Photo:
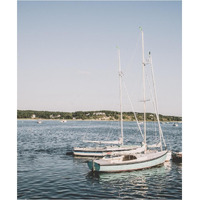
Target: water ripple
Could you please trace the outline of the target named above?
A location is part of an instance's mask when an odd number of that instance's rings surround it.
[[[95,139],[106,138],[108,131],[113,140],[119,138],[118,122],[114,122],[111,129],[108,122],[103,122],[69,121],[66,123],[61,123],[58,121],[45,121],[41,124],[37,124],[35,120],[29,121],[24,121],[18,120],[18,185],[17,190],[19,199],[49,199],[53,198],[58,199],[138,199],[182,199],[182,165],[169,162],[162,166],[140,171],[125,173],[113,173],[115,174],[104,173],[98,174],[90,172],[86,163],[88,159],[82,158],[76,158],[70,155],[66,155],[66,152],[71,152],[74,146],[84,146],[83,138]],[[182,151],[182,127],[180,123],[178,127],[173,127],[172,124],[162,124],[166,142],[172,151]],[[136,123],[132,122],[124,122],[124,132],[126,144],[132,144],[133,140],[135,144],[141,143],[141,137],[136,128]],[[159,138],[155,133],[155,123],[147,123],[148,129],[149,130],[147,139],[150,143],[150,137],[155,141]]]

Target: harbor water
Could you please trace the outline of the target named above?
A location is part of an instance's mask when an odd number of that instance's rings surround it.
[[[80,158],[74,157],[70,154],[73,147],[78,147],[91,146],[95,144],[87,144],[83,142],[84,139],[91,140],[117,140],[120,136],[119,122],[105,121],[69,121],[62,123],[61,121],[43,120],[39,125],[36,120],[18,120],[18,127],[17,136],[18,142],[17,150],[18,154],[17,171],[17,191],[18,199],[87,199],[121,199],[125,198],[138,199],[182,199],[182,164],[173,163],[172,161],[166,163],[162,166],[144,170],[130,172],[116,173],[102,173],[100,174],[92,173],[87,166],[87,158]],[[173,126],[173,122],[161,124],[168,149],[174,151],[182,151],[182,124],[178,122],[178,126]],[[141,144],[142,138],[135,122],[124,122],[124,140],[125,144]],[[148,144],[153,144],[159,142],[158,127],[154,122],[147,122],[147,140]]]

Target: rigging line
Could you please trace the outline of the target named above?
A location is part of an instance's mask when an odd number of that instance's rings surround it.
[[[112,121],[109,128],[108,136],[107,136],[106,140],[111,137],[114,131],[113,128],[114,124],[114,120],[112,120]]]
[[[136,115],[135,110],[130,98],[126,85],[124,80],[122,77],[123,84],[124,82],[124,87],[129,100],[131,105],[132,110],[134,114],[135,120],[136,118],[137,125],[141,134],[141,135],[144,140],[144,136],[141,129]]]
[[[155,138],[159,137],[158,136],[157,134],[156,123],[154,123],[155,133]],[[155,118],[154,116],[154,120],[157,120]]]
[[[91,124],[92,120],[89,120],[89,124],[86,126],[86,130],[84,136],[83,135],[83,140],[85,140],[89,133],[92,133],[91,128]],[[91,113],[92,115],[94,114],[92,113]],[[88,113],[90,113],[89,111]],[[90,129],[89,130],[89,128],[90,128]]]
[[[157,116],[159,112],[158,113],[158,108],[157,97],[156,88],[154,74],[153,66],[151,54],[150,56],[149,54],[150,58],[150,62],[151,70],[152,74],[151,72],[152,76],[154,89],[156,105]],[[160,129],[162,140],[163,138],[163,142],[165,146],[166,149],[166,145],[162,130],[161,125],[160,127],[160,123],[159,116],[158,117],[159,129]]]
[[[152,103],[155,113],[156,111],[156,109],[155,100],[153,96],[151,87],[150,86],[150,82],[148,78],[147,71],[146,73],[145,76],[146,74],[146,79],[149,87],[150,95],[150,99],[152,99]]]
[[[86,131],[84,135],[83,140],[85,140],[87,135],[87,132],[90,132],[88,131],[92,120],[90,120],[88,126],[86,127]]]
[[[113,135],[114,132],[113,127],[114,127],[114,123],[115,121],[113,120],[111,121],[110,128],[109,128],[109,132],[107,137],[107,139],[112,137],[111,136]],[[112,105],[114,105],[113,103]],[[114,103],[114,102],[113,102]]]
[[[153,117],[154,120],[153,125],[154,123],[155,134],[155,138],[157,138],[158,140],[157,128],[156,124],[157,126],[156,119],[156,113]]]
[[[113,128],[112,128],[113,127],[114,121],[112,121],[110,122],[110,121],[106,121],[105,126],[109,125],[108,133],[106,138],[105,141],[108,140],[110,136],[111,138],[112,134],[113,134]],[[101,138],[99,137],[102,136],[100,134],[97,136],[97,140],[100,141]],[[114,105],[114,100],[112,105]],[[103,111],[103,110],[102,110]],[[110,125],[109,124],[110,124]]]
[[[119,117],[117,121],[117,133],[119,136],[121,132],[120,128],[121,130],[121,124],[120,115],[119,113]]]
[[[99,141],[103,139],[102,138],[101,136],[102,136],[99,131],[97,135],[95,133],[96,138],[95,136],[95,140]],[[101,143],[97,143],[95,144],[99,146],[100,144]],[[105,127],[107,124],[108,123],[105,123]],[[99,130],[101,130],[100,128]]]
[[[112,120],[109,130],[109,132],[107,136],[106,141],[109,137],[110,139],[111,137],[112,136],[114,132],[113,128],[114,126],[114,122],[116,121]],[[119,123],[118,124],[117,128],[118,130],[118,126],[120,130],[120,126]],[[120,122],[121,121],[117,121],[119,122]],[[111,128],[112,126],[112,130]]]
[[[102,140],[102,135],[99,133],[94,135],[96,136],[95,139],[96,140],[98,141]],[[101,112],[105,113],[105,110],[103,109],[98,110],[100,111],[94,111],[97,112]],[[109,123],[109,121],[105,121],[105,125],[106,127]],[[102,144],[98,143],[94,143],[97,145],[95,146],[99,146]],[[103,104],[101,102],[100,107],[101,108],[103,108]],[[106,117],[106,114],[105,115]]]
[[[113,125],[114,121],[112,121],[109,128],[108,134],[106,138],[107,141],[109,137],[112,136],[113,130]],[[111,128],[112,128],[112,129],[111,130]]]
[[[112,129],[114,122],[114,121],[109,122],[111,121],[106,121],[106,122],[105,126],[109,125],[108,134],[106,138],[107,141],[110,137],[111,137],[113,133],[113,129]],[[115,100],[113,100],[112,103],[113,106],[115,104]],[[100,136],[99,134],[97,140],[100,140]],[[103,109],[102,111],[104,111]]]
[[[146,74],[146,79],[149,87],[150,95],[150,99],[152,99],[152,104],[155,112],[155,116],[153,116],[153,117],[155,121],[156,111],[156,107],[155,109],[156,104],[155,106],[155,100],[152,93],[153,93],[150,85],[150,81],[148,77],[147,70],[146,72],[145,76]],[[157,136],[156,123],[154,123],[155,133],[155,139]]]
[[[100,141],[101,138],[102,140],[101,135],[102,134],[97,134],[99,135],[95,134],[95,136],[96,136],[94,140]],[[105,125],[106,127],[108,123],[109,125],[109,121],[105,121],[106,122]],[[96,146],[99,146],[101,144],[95,143]],[[102,112],[105,110],[99,110],[99,113],[101,111]],[[97,112],[96,110],[95,112]],[[101,107],[102,107],[102,106],[101,105]],[[91,124],[91,121],[90,122]]]
[[[102,139],[102,135],[99,133],[96,138],[97,141],[101,141]],[[106,127],[108,123],[108,121],[106,121],[105,126]],[[97,143],[98,146],[102,145],[100,144],[102,143]]]
[[[152,100],[153,108],[154,108],[158,123],[158,127],[159,125],[160,121],[159,123],[159,118],[156,107],[156,103],[155,98],[152,93],[153,93],[151,87],[150,88],[150,83],[147,72],[145,74],[146,78],[149,88],[150,93],[150,97]],[[159,131],[160,133],[162,137],[162,135],[160,131],[160,128],[159,129]]]

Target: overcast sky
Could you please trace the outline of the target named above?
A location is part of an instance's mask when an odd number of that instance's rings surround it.
[[[118,56],[116,46],[119,46],[121,51],[121,63],[124,76],[130,96],[135,106],[136,111],[142,112],[142,106],[139,102],[142,97],[141,33],[138,26],[142,26],[144,31],[145,51],[145,58],[151,50],[153,60],[157,90],[159,111],[161,114],[182,116],[182,59],[181,55],[182,47],[181,2],[70,2],[59,2],[18,2],[18,109],[24,109],[58,111],[99,110],[105,109],[110,110],[119,110]],[[123,109],[126,111],[132,111],[124,90],[123,93]]]

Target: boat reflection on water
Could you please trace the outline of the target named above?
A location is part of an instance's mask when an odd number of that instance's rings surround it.
[[[182,163],[177,163],[173,162],[174,164],[174,166],[179,174],[182,174]]]
[[[130,193],[132,194],[134,198],[146,199],[152,191],[153,187],[156,193],[152,194],[155,198],[156,198],[158,194],[161,194],[163,189],[166,185],[166,178],[168,175],[171,169],[171,162],[167,162],[161,166],[148,169],[129,172],[115,173],[101,173],[89,172],[86,176],[87,181],[91,183],[93,185],[98,185],[100,184],[103,188],[113,192],[114,193],[120,198],[130,198]]]

